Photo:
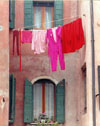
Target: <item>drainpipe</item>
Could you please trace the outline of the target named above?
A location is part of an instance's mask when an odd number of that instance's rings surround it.
[[[95,102],[95,53],[94,40],[94,17],[93,4],[93,0],[90,0],[90,8],[91,22],[91,43],[92,51],[91,49],[92,53],[92,103],[93,117],[93,126],[96,126],[96,114],[95,105],[96,107]]]

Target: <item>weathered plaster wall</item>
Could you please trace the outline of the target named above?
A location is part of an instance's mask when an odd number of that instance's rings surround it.
[[[90,20],[91,22],[90,11],[90,1],[88,0],[87,1],[81,0],[80,3],[80,11],[81,15],[85,14],[85,16],[83,18],[83,22],[85,22],[86,30],[86,41],[87,39],[86,48],[86,58],[85,58],[87,66],[87,114],[84,114],[81,118],[81,122],[82,126],[91,126],[93,125],[93,121],[92,100],[93,100],[92,97],[92,64],[91,60],[92,61],[91,44],[91,24]],[[96,95],[98,92],[98,84],[97,79],[98,81],[97,75],[98,77],[97,72],[97,66],[100,62],[99,55],[98,55],[100,50],[99,45],[99,27],[97,25],[97,21],[99,21],[98,18],[100,13],[99,12],[100,6],[100,2],[98,1],[99,2],[94,1],[94,24],[95,40],[95,59],[96,67],[95,65],[96,75]],[[100,123],[99,118],[100,118],[99,115],[98,102],[98,98],[96,98],[96,126],[99,126]]]
[[[9,6],[8,1],[5,1],[1,0],[0,3],[0,25],[3,26],[3,30],[1,31],[0,32],[0,126],[8,126],[8,109],[9,107],[8,108],[9,98],[9,42],[8,44],[9,40],[9,28],[8,30],[9,26]]]
[[[99,64],[100,66],[100,1],[94,1],[94,30],[95,34],[94,32],[95,36],[95,68],[96,78],[95,85],[96,83],[95,92],[97,95],[99,93],[98,80],[98,68],[97,70],[98,66]],[[99,101],[99,96],[95,98],[97,99],[95,100],[96,102],[96,126],[99,126],[100,124],[100,116]]]
[[[24,126],[24,82],[25,78],[27,78],[31,81],[35,78],[42,76],[49,76],[57,80],[58,81],[62,80],[64,77],[66,80],[66,115],[65,119],[66,121],[65,125],[74,126],[80,126],[80,119],[81,113],[79,112],[83,110],[80,109],[80,106],[83,107],[83,103],[82,105],[80,101],[81,99],[80,91],[82,82],[83,82],[82,76],[81,65],[82,67],[81,59],[83,59],[83,57],[82,52],[86,51],[84,49],[76,52],[76,53],[65,54],[66,69],[63,71],[60,70],[60,66],[58,64],[57,72],[49,72],[49,60],[47,55],[47,51],[45,54],[38,55],[34,55],[33,52],[32,50],[31,52],[31,44],[22,44],[22,49],[21,47],[22,55],[22,70],[23,71],[19,72],[19,58],[17,55],[13,56],[12,53],[12,31],[10,31],[10,72],[15,74],[16,80],[16,108],[15,121],[14,126]],[[15,28],[20,28],[24,26],[24,0],[18,1],[16,0],[15,5]],[[77,9],[76,4],[71,3],[71,2],[64,0],[64,15],[65,19],[67,17],[76,15],[75,9]],[[68,8],[69,6],[69,10]],[[73,12],[72,10],[73,8]]]

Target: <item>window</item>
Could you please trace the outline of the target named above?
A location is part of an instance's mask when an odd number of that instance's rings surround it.
[[[54,27],[54,22],[52,22],[54,19],[54,2],[46,2],[34,1],[33,7],[34,5],[33,10],[33,18],[34,16],[33,22],[34,28],[38,29],[42,29]]]
[[[55,88],[54,89],[54,84],[51,82],[47,80],[43,80],[45,81],[40,81],[36,82],[33,86],[33,90],[34,90],[33,98],[34,102],[33,100],[34,106],[33,104],[34,108],[34,115],[33,117],[38,119],[39,118],[39,114],[42,113],[46,113],[46,115],[49,120],[54,119],[54,109],[55,111],[54,104],[54,96],[55,98],[54,94]]]
[[[87,111],[87,93],[86,80],[86,71],[84,74],[84,113],[88,112]]]
[[[99,96],[99,110],[100,108],[100,66],[98,66],[98,94],[95,96]]]
[[[54,26],[56,27],[60,25],[63,25],[63,0],[24,0],[24,25],[25,29],[34,29],[32,28],[39,29],[45,29],[47,27],[54,27]],[[51,24],[51,20],[53,21]],[[36,25],[35,27],[33,26]]]
[[[83,75],[84,85],[84,113],[88,112],[87,111],[87,90],[86,77],[86,63],[85,63],[82,68]]]
[[[33,84],[27,79],[25,79],[25,87],[24,104],[24,122],[26,123],[30,123],[34,122],[34,120],[39,118],[39,114],[42,112],[43,113],[45,112],[49,120],[54,120],[58,122],[59,123],[64,123],[65,119],[65,81],[64,79],[61,81],[56,85],[50,80],[46,79],[42,79],[37,81]]]
[[[14,123],[15,115],[15,101],[16,87],[16,79],[15,79],[13,74],[10,74],[9,79],[9,117],[10,123]]]

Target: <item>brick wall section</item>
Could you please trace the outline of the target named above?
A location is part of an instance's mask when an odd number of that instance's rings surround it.
[[[9,42],[8,44],[9,40],[9,28],[8,30],[9,26],[9,6],[8,1],[5,1],[1,0],[0,3],[0,25],[4,26],[3,27],[3,31],[0,31],[0,126],[8,126],[8,110],[9,92],[8,93],[9,89]],[[3,100],[4,97],[4,102]]]

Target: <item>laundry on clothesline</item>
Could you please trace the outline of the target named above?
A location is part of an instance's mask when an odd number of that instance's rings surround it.
[[[34,50],[34,54],[37,54],[44,53],[46,49],[45,37],[46,35],[46,30],[33,30],[32,33],[32,50]]]
[[[75,52],[75,51],[80,49],[85,44],[84,33],[82,25],[82,19],[80,18],[70,23],[63,26],[62,27],[62,47],[63,53],[66,53]]]
[[[22,30],[22,37],[21,42],[24,43],[32,43],[32,31],[30,30]]]
[[[61,70],[65,70],[65,66],[64,53],[70,53],[75,52],[75,51],[80,49],[85,43],[84,33],[82,25],[82,20],[83,19],[79,18],[74,21],[70,23],[66,24],[65,25],[52,28],[50,28],[46,30],[20,30],[20,72],[21,70],[21,43],[31,43],[31,47],[34,52],[34,54],[39,54],[44,53],[48,48],[49,65],[49,70],[56,71],[57,69],[57,59],[59,56],[59,61],[61,69]],[[16,36],[17,52],[18,56],[19,54],[19,31],[15,30],[13,32],[13,53],[14,55],[14,50],[15,38]]]
[[[61,70],[65,70],[65,66],[64,55],[62,52],[61,37],[61,27],[57,27],[59,28],[51,29],[47,30],[46,39],[46,40],[48,44],[48,50],[49,62],[50,60],[49,65],[49,71],[50,69],[50,65],[52,70],[52,71],[56,71],[57,69],[57,58],[59,55],[59,60],[61,68]],[[54,31],[55,29],[55,33]]]
[[[15,44],[16,42],[17,54],[18,56],[19,54],[19,31],[18,30],[14,30],[13,33],[13,56],[15,53]]]

